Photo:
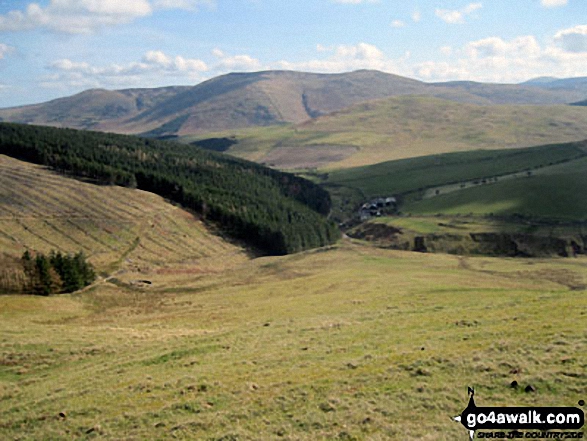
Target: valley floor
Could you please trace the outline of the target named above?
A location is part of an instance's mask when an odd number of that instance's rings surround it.
[[[449,418],[461,412],[467,404],[467,386],[475,386],[478,406],[577,406],[578,401],[587,399],[587,295],[587,258],[516,259],[423,254],[379,249],[346,239],[337,246],[283,257],[238,259],[219,270],[199,265],[197,261],[130,269],[121,277],[107,280],[82,293],[50,297],[0,296],[0,439],[91,439],[318,440],[322,439],[359,440],[466,440],[466,430]],[[149,280],[150,285],[130,283],[138,278]],[[536,391],[523,391],[530,384]],[[520,387],[509,387],[515,379]]]

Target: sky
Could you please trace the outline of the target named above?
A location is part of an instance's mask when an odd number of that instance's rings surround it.
[[[225,73],[277,69],[331,73],[365,69],[375,69],[428,82],[467,80],[487,82],[516,83],[543,76],[566,77],[587,76],[587,0],[186,0],[0,0],[0,108],[42,102],[93,88],[118,89],[175,85],[193,85]]]

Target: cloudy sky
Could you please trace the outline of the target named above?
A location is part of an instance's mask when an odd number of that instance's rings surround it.
[[[494,82],[519,82],[540,76],[570,77],[587,75],[587,1],[581,0],[177,0],[0,0],[0,107],[40,102],[97,87],[112,89],[195,84],[226,72],[284,69],[320,72],[340,72],[366,68],[375,69],[428,81],[467,80]]]

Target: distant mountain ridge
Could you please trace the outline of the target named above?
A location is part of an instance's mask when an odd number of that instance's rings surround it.
[[[458,102],[487,105],[502,104],[567,104],[587,99],[587,79],[547,80],[517,85],[468,82],[427,83],[412,79],[372,70],[360,70],[342,74],[322,74],[287,71],[269,71],[250,73],[231,73],[214,78],[194,86],[180,86],[149,89],[130,89],[110,91],[101,89],[92,89],[72,96],[34,105],[4,109],[0,109],[0,120],[4,121],[132,134],[149,134],[153,136],[178,136],[251,127],[301,122],[342,109],[361,102],[397,96],[412,95],[430,96]]]
[[[563,79],[552,77],[541,77],[526,82],[521,84],[536,86],[547,89],[570,90],[579,90],[584,91],[587,86],[587,77],[583,77],[569,78]]]
[[[0,120],[63,127],[88,129],[102,123],[106,123],[111,120],[119,120],[124,119],[157,105],[164,100],[190,87],[181,86],[148,89],[129,89],[112,91],[103,89],[90,89],[69,97],[60,98],[39,104],[5,109],[0,109]]]
[[[531,79],[521,83],[519,84],[526,85],[542,85],[555,81],[559,80],[559,78],[555,77],[545,76],[541,76],[543,77],[539,77]]]

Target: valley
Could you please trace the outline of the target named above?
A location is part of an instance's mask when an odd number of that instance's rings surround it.
[[[152,288],[106,283],[82,293],[52,297],[0,296],[1,331],[0,406],[2,437],[104,439],[185,438],[208,439],[459,439],[464,429],[449,419],[466,405],[466,384],[476,387],[479,403],[529,405],[575,405],[582,397],[587,384],[585,373],[587,337],[583,327],[587,305],[582,287],[587,281],[584,259],[514,259],[454,256],[382,250],[347,239],[335,247],[288,256],[253,259],[207,275],[197,265],[167,265],[165,273],[153,267],[140,275],[153,281]],[[536,392],[523,392],[530,385]]]
[[[452,420],[467,404],[467,385],[475,388],[478,406],[578,406],[587,389],[587,255],[587,146],[587,114],[582,106],[566,105],[586,98],[583,89],[551,84],[495,85],[463,82],[432,84],[370,71],[336,75],[272,72],[227,75],[193,87],[88,92],[83,95],[33,107],[0,111],[0,117],[30,124],[0,123],[0,439],[19,439],[388,440],[455,440],[468,436],[462,426]],[[93,284],[72,294],[44,296],[22,295],[23,252],[84,253],[99,275]],[[394,200],[361,220],[361,205],[379,198]],[[144,134],[140,139],[102,131]],[[93,129],[88,132],[46,126]]]

